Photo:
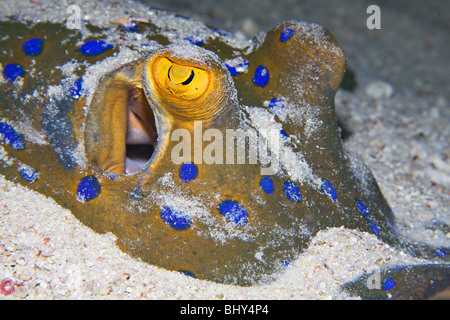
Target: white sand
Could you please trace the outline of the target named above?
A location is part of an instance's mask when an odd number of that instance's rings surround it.
[[[352,134],[345,142],[346,147],[359,155],[373,171],[383,192],[394,212],[401,231],[410,237],[432,244],[449,246],[450,235],[432,227],[435,220],[450,225],[449,103],[449,78],[446,68],[449,50],[447,41],[449,25],[419,10],[410,7],[411,16],[401,13],[398,7],[382,6],[382,30],[370,31],[365,27],[365,2],[339,1],[342,6],[331,7],[324,1],[290,7],[285,5],[275,6],[270,15],[264,16],[269,1],[261,1],[260,10],[253,10],[251,18],[237,15],[239,21],[248,21],[244,31],[271,28],[263,24],[274,19],[291,19],[315,21],[323,24],[333,31],[349,57],[349,65],[356,74],[359,85],[354,93],[340,91],[336,99],[337,113]],[[113,234],[100,235],[79,223],[69,211],[60,207],[52,200],[0,178],[0,280],[11,279],[16,290],[8,298],[33,298],[56,299],[64,298],[237,299],[319,299],[346,298],[339,292],[339,286],[363,273],[374,266],[416,263],[420,262],[384,244],[372,235],[344,229],[332,229],[320,232],[313,240],[311,246],[271,285],[247,288],[222,285],[190,278],[175,272],[169,272],[132,259],[115,247]],[[21,17],[43,17],[55,21],[67,16],[64,5],[56,5],[50,1],[40,1],[40,5],[24,2],[7,0],[0,14],[0,18],[12,13]],[[80,6],[92,23],[104,24],[110,19],[127,17],[121,5],[116,4],[105,13],[102,2],[96,5],[84,3]],[[227,14],[238,9],[225,4],[213,6],[218,22],[227,22]],[[129,14],[137,14],[144,6],[140,3],[129,6]],[[162,1],[154,1],[161,7]]]
[[[1,277],[11,279],[17,284],[12,298],[72,298],[77,299],[108,298],[195,299],[329,299],[339,297],[339,285],[349,280],[374,266],[380,266],[385,263],[396,264],[420,262],[393,249],[379,241],[375,236],[344,229],[331,229],[317,235],[309,249],[296,260],[277,281],[269,285],[247,288],[223,285],[191,278],[176,272],[171,272],[134,260],[119,250],[114,243],[114,236],[110,234],[102,235],[97,234],[74,218],[69,211],[60,207],[52,200],[22,187],[1,179],[2,199],[0,203],[1,225],[1,242],[0,251],[2,259]]]

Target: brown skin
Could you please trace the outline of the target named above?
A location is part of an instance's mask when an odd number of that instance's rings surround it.
[[[100,80],[88,112],[84,115],[85,99],[64,99],[56,103],[57,114],[49,116],[46,104],[22,104],[12,98],[12,87],[0,84],[0,88],[8,103],[2,106],[1,117],[20,122],[23,113],[32,114],[39,107],[38,119],[31,121],[33,127],[46,133],[49,145],[40,145],[28,142],[25,151],[16,151],[4,146],[9,155],[35,168],[39,173],[39,179],[31,184],[17,177],[17,164],[0,168],[2,174],[55,199],[58,203],[71,210],[78,219],[99,233],[111,232],[117,236],[119,245],[124,251],[149,263],[171,270],[189,271],[199,278],[242,285],[250,285],[259,281],[268,281],[307,247],[310,240],[318,231],[331,227],[345,227],[374,233],[391,244],[405,246],[392,225],[394,218],[373,177],[368,173],[368,179],[361,182],[350,165],[350,160],[341,143],[334,108],[334,95],[342,79],[346,64],[345,56],[332,35],[323,28],[301,23],[287,22],[267,34],[263,43],[256,50],[244,56],[249,62],[248,72],[230,78],[223,62],[203,49],[206,58],[199,62],[182,59],[165,47],[152,56],[165,55],[179,62],[208,70],[217,80],[210,94],[219,97],[197,105],[200,109],[172,110],[165,96],[149,85],[147,76],[141,77],[151,61],[143,59],[115,70]],[[210,127],[219,130],[225,138],[226,130],[242,128],[242,115],[246,117],[245,106],[263,107],[264,102],[276,97],[288,101],[292,112],[284,121],[275,117],[289,135],[300,135],[301,143],[287,142],[293,151],[301,154],[318,178],[329,180],[336,191],[337,200],[330,199],[317,185],[305,182],[291,181],[286,168],[271,177],[274,183],[274,194],[266,194],[260,186],[261,174],[259,165],[197,164],[198,174],[194,180],[184,183],[179,176],[180,165],[172,161],[171,152],[180,142],[169,139],[173,131],[182,128],[194,135],[194,120],[203,120],[203,133]],[[133,174],[124,174],[127,132],[132,129],[148,133],[157,146],[151,159],[140,171]],[[233,225],[218,210],[219,203],[227,200],[236,201],[248,213],[248,222],[242,226]],[[87,202],[77,202],[77,189],[81,178],[94,175],[101,186],[99,195]],[[161,218],[161,210],[166,206],[191,215],[191,226],[184,230],[177,230]],[[87,167],[67,163],[64,152],[73,150],[79,143],[86,149]],[[312,111],[322,123],[314,134],[306,135],[307,120],[294,117],[296,111]],[[256,86],[252,81],[257,65],[263,65],[269,70],[270,80],[265,87]],[[298,204],[288,199],[283,189],[284,182],[294,182],[300,189],[303,200]],[[204,46],[222,53],[221,59],[230,58],[229,46],[215,39]],[[289,28],[296,32],[287,42],[280,42],[280,32]],[[371,213],[366,217],[357,209],[356,200],[362,201]],[[70,130],[60,131],[56,120],[70,121]],[[24,89],[39,85],[27,75],[24,80]],[[433,249],[412,248],[427,256]],[[204,141],[201,150],[205,150],[210,143]],[[105,53],[95,58],[100,60],[109,54]],[[1,58],[3,64],[13,61]],[[52,68],[43,66],[43,72]],[[235,87],[237,98],[232,94]],[[112,179],[111,173],[119,175]]]

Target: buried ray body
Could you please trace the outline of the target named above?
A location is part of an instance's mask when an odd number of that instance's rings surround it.
[[[133,47],[138,54],[114,68],[114,49],[120,54],[130,49],[101,43],[99,50],[83,51],[75,48],[83,36],[75,31],[59,31],[54,41],[62,41],[72,57],[58,55],[53,44],[45,39],[35,56],[34,73],[29,72],[30,58],[20,49],[15,57],[0,56],[5,81],[0,83],[0,89],[5,101],[1,109],[0,135],[11,162],[3,161],[0,172],[10,179],[17,179],[19,168],[28,167],[36,178],[16,180],[49,196],[71,210],[78,219],[98,232],[111,232],[117,236],[119,246],[126,252],[147,262],[171,270],[182,270],[200,278],[225,283],[247,285],[270,281],[306,248],[311,238],[321,229],[343,226],[373,233],[385,241],[420,256],[448,261],[445,249],[409,244],[395,230],[394,217],[369,170],[354,156],[345,151],[341,142],[334,112],[334,95],[340,84],[346,65],[344,53],[330,33],[318,25],[286,21],[247,48],[233,48],[215,32],[198,47],[181,40],[170,44],[152,29],[152,23],[140,25],[151,39],[158,40],[149,51]],[[267,169],[268,163],[250,161],[251,156],[261,151],[249,141],[256,135],[271,151],[270,164],[276,160],[280,164]],[[70,65],[77,65],[76,74],[83,79],[83,88],[79,88],[79,79],[61,73],[52,80],[48,73],[57,65],[62,71]],[[20,130],[26,122],[31,129],[45,137],[45,143],[38,144]],[[96,78],[95,85],[85,86],[95,70],[110,61],[108,72]],[[12,48],[19,47],[24,35],[18,34],[0,42]],[[216,140],[227,137],[231,130],[233,144],[225,143],[219,148]],[[217,159],[219,151],[227,161],[203,161],[205,153]],[[36,37],[37,27],[22,26],[22,31]],[[54,95],[55,87],[59,82],[67,94]],[[187,148],[180,148],[180,142],[188,136],[192,143]],[[179,150],[181,162],[173,159],[173,149]],[[39,59],[46,54],[55,56],[54,61]],[[196,123],[201,123],[202,134],[196,135]],[[53,25],[45,24],[41,28],[53,29]],[[117,37],[126,31],[114,30]]]

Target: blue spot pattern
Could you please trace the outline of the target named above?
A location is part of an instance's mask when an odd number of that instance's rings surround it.
[[[286,131],[282,129],[280,130],[281,138],[281,139],[284,145],[287,145],[289,141],[289,136],[286,132]]]
[[[105,42],[101,40],[90,40],[88,41],[87,41],[81,46],[80,51],[83,54],[89,56],[95,56],[105,52],[106,51],[113,48],[113,45]]]
[[[184,214],[173,209],[173,208],[166,206],[164,206],[160,213],[161,219],[167,224],[173,228],[177,230],[184,230],[190,227],[192,223],[191,219]]]
[[[186,270],[176,270],[186,276],[194,278],[197,278],[194,273],[191,272]]]
[[[366,205],[362,202],[360,200],[356,200],[356,206],[359,211],[364,217],[368,217],[370,212]]]
[[[285,28],[287,29],[282,30],[280,36],[279,41],[282,42],[286,42],[295,34],[295,30],[289,28]]]
[[[80,180],[80,181],[78,185],[77,192],[77,201],[81,202],[82,203],[89,201],[96,198],[100,193],[101,187],[96,177],[94,176],[87,176]]]
[[[336,201],[337,199],[337,194],[333,186],[330,181],[326,179],[322,179],[322,183],[320,187],[324,194],[333,201]]]
[[[298,203],[302,201],[302,196],[301,192],[299,188],[295,183],[289,182],[285,182],[283,186],[284,192],[288,199],[296,203]]]
[[[124,30],[131,31],[138,31],[139,29],[139,27],[138,26],[134,24],[129,24],[131,25],[122,25],[122,27]]]
[[[290,264],[291,266],[292,260],[286,260],[282,262],[282,267],[285,268],[289,266]]]
[[[284,101],[280,99],[276,98],[273,98],[269,103],[269,104],[268,108],[273,112],[278,115],[280,115],[283,110],[285,106]]]
[[[271,178],[268,176],[264,176],[261,178],[260,185],[264,192],[265,192],[268,194],[272,194],[274,191],[274,184],[272,178]]]
[[[370,222],[370,227],[373,233],[377,235],[381,234],[380,233],[380,230],[378,226],[377,226],[372,222]]]
[[[33,38],[24,42],[22,46],[22,50],[26,55],[31,56],[37,56],[41,54],[43,49],[43,39],[37,38]]]
[[[269,80],[269,72],[267,68],[261,65],[260,65],[256,68],[255,73],[253,79],[252,79],[255,85],[256,84],[257,86],[264,87],[268,84]]]
[[[231,200],[228,200],[221,202],[218,207],[219,212],[224,215],[227,220],[228,221],[233,223],[239,226],[243,226],[247,223],[248,219],[248,214],[245,208],[235,201]]]
[[[230,37],[233,35],[229,32],[221,29],[213,28],[215,27],[210,27],[211,30],[219,35],[219,36],[224,37]]]
[[[364,217],[369,222],[370,226],[371,229],[374,234],[379,235],[380,233],[380,229],[375,223],[371,222],[369,217],[370,211],[366,205],[361,201],[357,199],[355,203],[358,210]]]
[[[201,39],[200,39],[193,37],[187,37],[184,39],[188,41],[192,44],[199,46],[200,46],[205,42]]]
[[[29,166],[23,165],[21,165],[18,169],[20,176],[25,180],[31,183],[37,180],[39,176],[38,172],[36,170]]]
[[[384,282],[381,288],[385,291],[391,290],[391,289],[395,287],[397,283],[391,278],[387,278]]]
[[[22,66],[21,66],[18,64],[11,63],[6,65],[3,70],[3,76],[8,80],[12,82],[14,82],[17,78],[21,77],[22,78],[24,77],[26,73]]]
[[[226,66],[232,76],[234,76],[238,75],[242,73],[241,69],[244,70],[246,70],[246,68],[249,64],[248,60],[244,59],[241,59],[241,62],[240,62],[235,65],[234,64],[233,62],[225,63]]]
[[[284,138],[289,138],[289,136],[286,132],[286,131],[282,129],[281,128],[280,133]]]
[[[441,249],[437,250],[436,249],[435,253],[437,256],[442,257],[446,257],[447,254],[446,251],[445,251]]]
[[[228,65],[227,63],[226,66],[232,76],[235,76],[240,74],[240,72],[238,72],[236,67]]]
[[[77,99],[81,98],[82,94],[82,80],[81,78],[74,81],[74,82],[70,88],[69,90],[69,94],[74,98]]]
[[[196,165],[192,163],[183,163],[179,168],[179,176],[182,181],[186,183],[191,181],[195,179],[197,177],[198,173],[198,169]]]
[[[399,233],[397,228],[393,222],[392,220],[388,219],[388,221],[387,219],[388,223],[393,231],[397,234]],[[392,210],[391,211],[392,213]]]
[[[0,122],[0,140],[1,140],[8,145],[10,145],[12,149],[16,150],[17,151],[24,150],[26,146],[25,141],[22,136],[17,133],[13,127],[8,124],[4,122]]]

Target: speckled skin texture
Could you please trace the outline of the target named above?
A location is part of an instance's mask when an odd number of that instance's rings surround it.
[[[344,290],[351,294],[360,296],[362,299],[371,300],[391,299],[396,300],[411,300],[429,298],[433,297],[437,294],[446,290],[448,296],[448,290],[450,273],[450,269],[449,265],[424,264],[415,266],[403,266],[382,270],[379,274],[379,283],[376,283],[375,272],[368,275],[363,276],[358,280],[347,283],[343,286]],[[372,283],[372,289],[368,289],[368,283]]]
[[[99,164],[99,158],[112,148],[111,131],[125,124],[123,117],[112,117],[105,97],[117,96],[120,100],[120,90],[112,90],[107,81],[127,69],[124,85],[148,91],[139,75],[150,52],[121,68],[117,67],[100,80],[92,96],[77,92],[76,76],[67,80],[55,66],[63,65],[72,59],[84,63],[74,74],[83,78],[86,67],[103,60],[118,51],[117,46],[94,56],[82,54],[78,40],[97,39],[102,30],[93,29],[91,37],[50,24],[38,24],[31,27],[18,23],[0,25],[11,37],[1,41],[2,54],[0,60],[3,68],[10,63],[18,63],[36,70],[13,82],[6,79],[0,85],[2,100],[0,118],[24,138],[26,147],[17,151],[3,133],[3,147],[12,163],[3,160],[0,172],[8,178],[50,196],[73,212],[78,219],[98,232],[113,232],[118,238],[119,246],[126,252],[149,263],[173,270],[187,271],[200,278],[226,283],[250,285],[260,281],[269,281],[307,247],[312,235],[328,227],[345,227],[374,233],[388,243],[400,246],[417,255],[448,261],[447,257],[434,254],[437,249],[408,244],[396,233],[394,217],[369,170],[356,158],[343,150],[334,110],[334,96],[345,71],[345,55],[329,32],[318,26],[287,21],[268,33],[264,39],[258,38],[250,50],[231,48],[219,36],[200,44],[205,49],[216,53],[203,53],[216,63],[206,66],[217,74],[228,74],[223,80],[226,85],[224,104],[219,106],[226,112],[203,123],[203,130],[214,127],[225,135],[226,129],[246,129],[258,132],[265,126],[281,127],[288,137],[283,142],[282,150],[289,150],[276,174],[271,176],[274,192],[269,194],[260,185],[262,177],[260,164],[197,164],[198,174],[188,184],[180,178],[180,165],[173,163],[170,152],[177,143],[168,138],[175,129],[184,128],[193,134],[193,122],[188,113],[183,120],[160,111],[158,118],[165,119],[164,134],[158,130],[158,146],[148,164],[135,174],[114,176]],[[45,38],[43,52],[35,58],[24,54],[21,47],[25,38],[39,37],[44,29],[54,33],[51,40]],[[247,221],[234,225],[219,211],[220,204],[232,200],[245,210]],[[189,227],[179,230],[163,219],[165,208],[181,212],[190,218]],[[224,61],[239,55],[249,61],[248,70],[234,76],[229,75]],[[152,24],[142,24],[140,32],[151,34],[150,38],[164,46],[171,42],[153,31]],[[257,85],[254,80],[258,66],[264,66],[270,74],[267,84]],[[88,175],[98,184],[99,190],[88,184],[88,192],[81,192],[87,201],[80,201],[80,183]],[[301,194],[301,201],[292,201],[292,196],[287,195],[285,182],[296,185]],[[31,166],[38,175],[38,179],[29,179],[17,173],[23,165]],[[268,106],[268,102],[275,98],[284,101],[284,109],[279,114]],[[52,85],[62,85],[65,94],[54,98],[49,93]],[[283,30],[293,30],[293,35],[285,41],[280,41]],[[32,140],[29,128],[47,143]],[[36,97],[33,93],[37,87],[44,87],[45,94]],[[124,31],[117,28],[117,37],[124,36]]]

